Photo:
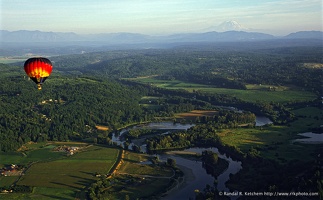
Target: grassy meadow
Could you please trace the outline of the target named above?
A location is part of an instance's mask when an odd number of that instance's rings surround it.
[[[279,126],[275,125],[253,128],[242,128],[221,130],[218,135],[219,135],[223,143],[240,148],[241,151],[246,152],[252,147],[254,147],[260,150],[261,156],[277,160],[281,162],[289,161],[295,159],[300,159],[304,160],[313,159],[313,153],[320,144],[311,144],[293,143],[293,140],[300,138],[299,133],[308,132],[313,127],[318,127],[321,125],[321,121],[323,114],[319,108],[311,107],[299,109],[293,111],[298,118],[298,119],[290,124],[290,126]]]
[[[198,84],[180,81],[178,80],[159,80],[153,77],[145,77],[143,78],[133,78],[129,80],[131,80],[156,86],[168,89],[182,89],[186,90],[190,92],[195,91],[200,91],[210,93],[223,94],[230,95],[243,100],[251,102],[277,102],[281,103],[305,101],[312,100],[316,98],[316,94],[306,91],[304,91],[292,86],[276,86],[266,85],[250,84],[246,85],[247,90],[232,89],[224,88],[216,88],[209,85]]]

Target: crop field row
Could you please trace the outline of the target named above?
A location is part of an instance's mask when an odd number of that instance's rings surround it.
[[[175,118],[182,118],[190,120],[194,120],[198,117],[206,116],[208,117],[212,117],[217,114],[217,111],[207,110],[191,110],[193,111],[182,113],[177,113],[175,114]]]

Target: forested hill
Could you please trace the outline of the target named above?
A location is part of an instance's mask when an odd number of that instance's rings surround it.
[[[241,51],[231,49],[220,49],[215,45],[213,50],[209,48],[202,49],[185,47],[168,50],[158,50],[150,49],[146,50],[118,51],[101,52],[75,55],[70,55],[50,58],[54,61],[55,69],[68,74],[78,75],[83,74],[96,75],[113,78],[132,78],[136,77],[157,75],[161,79],[173,79],[211,85],[219,87],[243,89],[245,84],[260,84],[283,85],[290,84],[302,87],[307,90],[315,91],[321,93],[321,89],[322,77],[321,68],[303,67],[307,63],[323,63],[322,53],[323,54],[322,46],[285,47],[275,48],[269,48],[265,46],[256,50]]]
[[[79,133],[86,133],[90,137],[94,127],[98,124],[109,126],[110,128],[117,127],[140,120],[142,113],[138,103],[140,99],[139,91],[124,86],[114,81],[108,79],[102,80],[96,78],[61,76],[56,72],[45,82],[42,90],[38,91],[34,83],[25,76],[21,67],[10,67],[5,65],[1,65],[0,108],[0,150],[4,151],[17,149],[21,145],[30,141],[37,141],[54,140],[65,141],[74,138],[76,139],[84,137]]]

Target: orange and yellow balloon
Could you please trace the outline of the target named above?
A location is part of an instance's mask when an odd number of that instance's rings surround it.
[[[34,58],[29,58],[24,64],[24,69],[26,73],[37,85],[39,90],[41,90],[41,86],[44,82],[49,76],[51,74],[52,70],[53,67],[51,62],[49,59],[41,57],[36,57]]]

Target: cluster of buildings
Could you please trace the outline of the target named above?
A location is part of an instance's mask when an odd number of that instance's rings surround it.
[[[0,169],[0,172],[1,176],[17,176],[21,175],[22,171],[23,170],[19,170],[18,166],[14,164],[10,164],[12,165],[9,165]]]
[[[59,146],[55,148],[54,147],[54,151],[62,152],[66,152],[68,156],[74,155],[75,151],[76,152],[81,148],[79,147],[73,147],[62,145],[64,146]]]

